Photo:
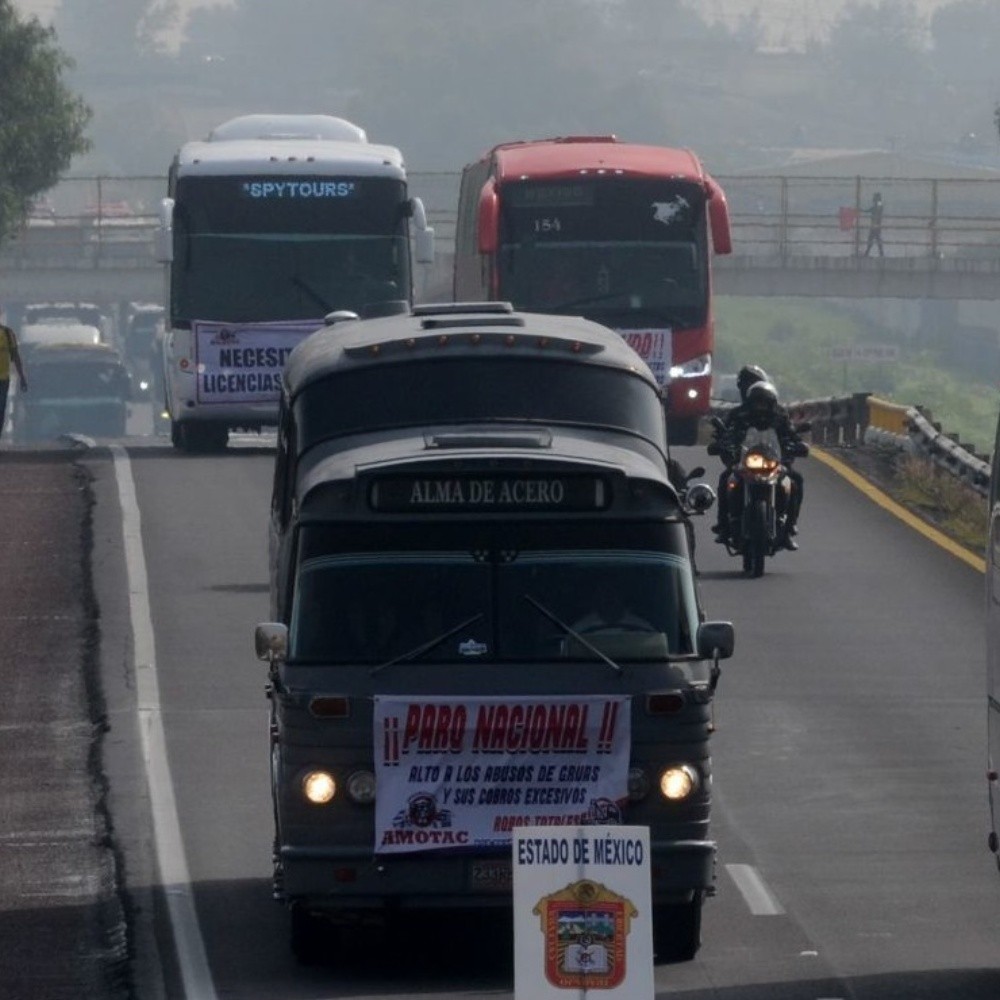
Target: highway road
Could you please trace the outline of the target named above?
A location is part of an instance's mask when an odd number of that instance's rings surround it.
[[[737,654],[725,663],[716,707],[714,832],[719,844],[717,895],[706,902],[702,949],[694,962],[656,968],[657,996],[704,1000],[992,1000],[1000,996],[1000,881],[986,848],[985,720],[981,573],[906,526],[818,460],[808,458],[799,552],[780,554],[759,580],[746,579],[708,532],[709,516],[697,524],[702,596],[709,617],[735,621]],[[252,626],[267,617],[266,523],[273,452],[256,438],[241,440],[223,456],[183,457],[160,438],[137,435],[113,454],[98,448],[83,460],[94,474],[96,591],[101,604],[105,692],[111,724],[105,747],[112,811],[135,911],[136,995],[143,1000],[302,1000],[513,996],[508,940],[494,928],[419,925],[402,941],[359,932],[342,960],[327,967],[298,967],[288,950],[286,915],[270,897],[271,828],[264,667],[252,656]],[[713,484],[719,467],[693,448],[679,454],[687,464],[706,464]]]

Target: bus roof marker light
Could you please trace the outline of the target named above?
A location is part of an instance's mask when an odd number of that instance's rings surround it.
[[[517,338],[513,334],[508,334],[504,339],[504,345],[508,347],[515,346]]]
[[[470,342],[474,345],[479,345],[482,341],[482,335],[478,333],[475,333],[470,336]]]
[[[537,342],[537,346],[543,349],[549,347],[549,339],[546,337],[539,337]]]
[[[449,338],[447,334],[441,334],[437,339],[437,344],[442,347],[447,345],[449,341]]]

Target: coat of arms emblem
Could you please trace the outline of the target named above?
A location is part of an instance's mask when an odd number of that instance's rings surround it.
[[[626,939],[638,911],[630,900],[607,889],[604,885],[586,879],[570,884],[564,889],[542,898],[531,912],[540,917],[541,931],[545,938],[545,974],[549,982],[560,989],[613,989],[623,982],[626,972]]]

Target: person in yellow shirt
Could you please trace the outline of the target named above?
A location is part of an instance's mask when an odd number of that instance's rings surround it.
[[[0,436],[2,436],[7,406],[7,401],[10,384],[11,363],[16,370],[19,380],[20,391],[27,391],[27,383],[16,337],[12,329],[0,322]]]

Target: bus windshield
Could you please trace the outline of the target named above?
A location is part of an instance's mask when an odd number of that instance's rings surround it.
[[[410,297],[406,188],[402,181],[376,178],[346,180],[287,178],[283,186],[300,191],[343,191],[342,196],[251,196],[264,182],[224,176],[179,179],[174,214],[174,257],[171,274],[171,311],[175,323],[207,318],[241,322],[318,318],[335,309],[361,311],[366,304]]]
[[[310,555],[302,561],[296,583],[290,627],[290,659],[300,663],[347,664],[513,662],[557,659],[572,662],[595,662],[607,654],[617,662],[656,661],[693,654],[698,618],[693,576],[688,559],[640,545],[642,539],[663,530],[618,530],[602,524],[602,533],[640,548],[545,548],[545,530],[533,530],[493,526],[490,548],[400,548]],[[342,533],[332,527],[304,526],[302,551],[322,550]],[[441,531],[409,530],[413,541],[429,534],[442,542]],[[456,543],[464,532],[452,531]],[[504,547],[519,542],[523,548]]]
[[[505,186],[501,212],[501,243],[498,262],[501,295],[524,308],[547,312],[580,313],[604,321],[665,322],[676,327],[703,325],[708,309],[708,257],[703,194],[695,185],[642,180],[602,180],[583,183],[520,182]]]

